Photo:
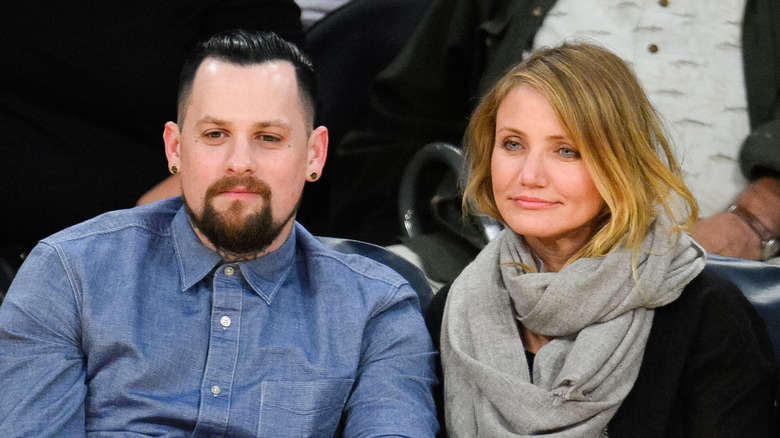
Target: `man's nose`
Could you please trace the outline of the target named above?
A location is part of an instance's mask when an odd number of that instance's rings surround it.
[[[228,173],[238,175],[252,173],[255,169],[255,165],[252,152],[252,144],[248,141],[241,139],[235,139],[231,147],[227,161],[227,169]]]

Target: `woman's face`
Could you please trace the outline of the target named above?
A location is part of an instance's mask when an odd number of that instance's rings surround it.
[[[523,235],[533,248],[534,243],[556,247],[566,242],[565,246],[581,248],[592,235],[596,226],[595,219],[605,205],[578,150],[562,127],[551,107],[543,96],[528,86],[518,86],[511,91],[501,103],[497,112],[495,141],[491,162],[493,192],[498,210],[507,225],[517,233]]]

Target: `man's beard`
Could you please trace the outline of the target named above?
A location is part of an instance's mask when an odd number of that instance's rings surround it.
[[[205,236],[223,258],[233,261],[253,258],[267,249],[277,238],[283,229],[296,214],[299,203],[295,206],[288,216],[281,221],[274,223],[271,205],[271,189],[264,181],[251,177],[227,177],[216,182],[209,187],[205,195],[203,211],[199,217],[191,208],[185,198],[185,209],[192,225]],[[263,200],[262,208],[245,216],[240,215],[246,206],[242,201],[234,200],[223,214],[217,211],[213,205],[214,197],[237,186],[243,186],[248,191],[260,195]]]

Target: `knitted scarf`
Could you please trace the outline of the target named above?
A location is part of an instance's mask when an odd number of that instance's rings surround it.
[[[450,437],[505,437],[543,436],[551,438],[600,436],[635,382],[652,324],[654,309],[676,300],[684,288],[704,267],[705,251],[687,235],[669,231],[669,221],[659,217],[637,256],[637,282],[632,274],[632,251],[618,250],[603,257],[579,259],[555,273],[526,273],[517,261],[531,267],[537,264],[520,237],[508,229],[493,240],[461,274],[452,285],[445,308],[441,342],[445,387],[446,422]],[[518,328],[518,321],[531,331],[556,337],[539,350],[533,364],[533,370],[529,370]]]

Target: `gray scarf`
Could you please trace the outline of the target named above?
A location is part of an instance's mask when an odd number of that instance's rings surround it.
[[[461,274],[451,287],[444,314],[441,343],[445,385],[445,402],[448,433],[455,437],[518,437],[543,435],[547,437],[598,437],[632,388],[638,374],[653,318],[653,309],[667,304],[678,298],[684,288],[704,267],[705,251],[685,233],[678,236],[669,230],[669,221],[658,218],[637,256],[637,283],[632,275],[632,251],[620,250],[603,257],[579,259],[556,273],[525,273],[517,261],[534,267],[535,261],[518,236],[507,229],[490,243]],[[518,320],[531,331],[557,337],[539,350],[534,361],[533,370],[529,371],[517,324]]]

